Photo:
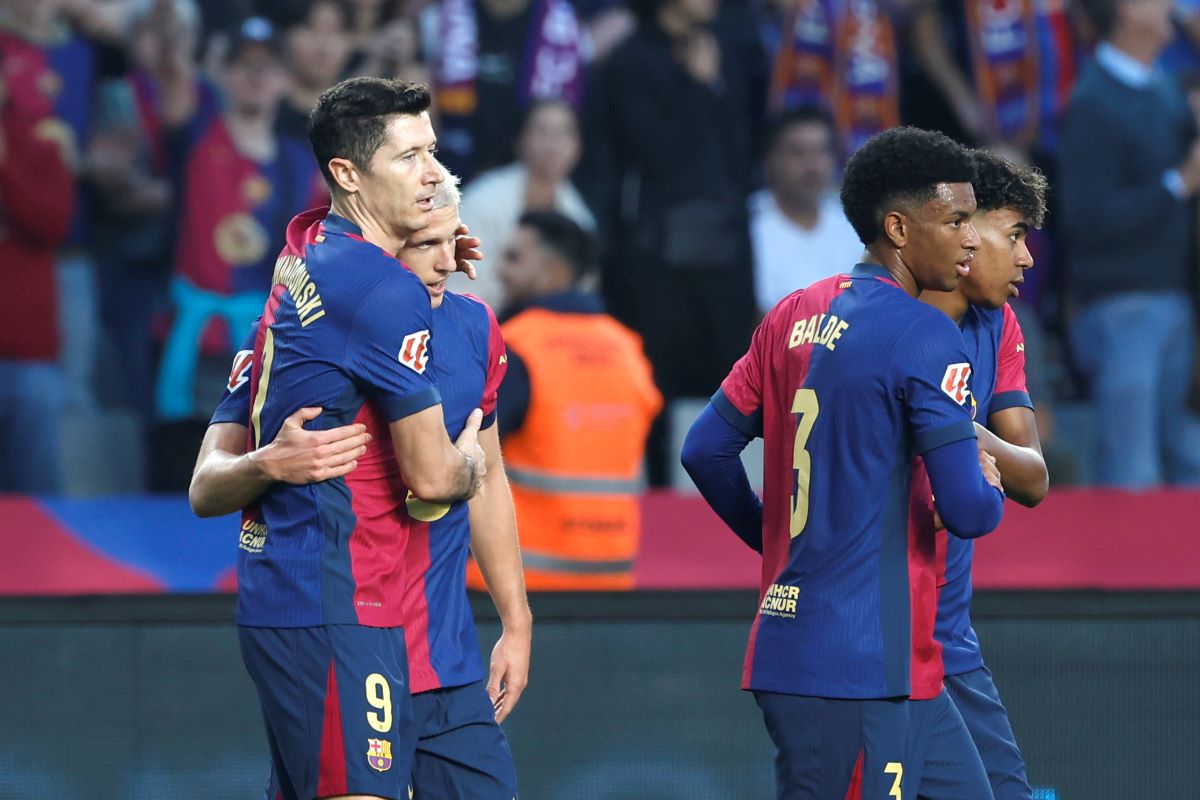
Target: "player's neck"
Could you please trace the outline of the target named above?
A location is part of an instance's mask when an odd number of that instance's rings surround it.
[[[890,274],[894,281],[912,297],[916,297],[921,292],[916,279],[902,259],[898,250],[890,248],[880,252],[882,248],[872,245],[867,247],[864,257],[864,263],[873,264],[883,267]]]
[[[400,235],[390,227],[382,224],[367,210],[358,195],[345,195],[332,199],[330,212],[345,218],[359,228],[363,239],[379,247],[394,257],[406,244],[406,237]]]
[[[942,292],[929,290],[921,292],[919,299],[925,303],[941,310],[957,324],[961,324],[962,320],[965,316],[969,307],[969,303],[964,295],[959,291]]]

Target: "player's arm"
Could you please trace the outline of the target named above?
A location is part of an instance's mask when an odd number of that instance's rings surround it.
[[[894,380],[902,389],[916,454],[923,457],[930,480],[936,510],[947,529],[959,538],[976,538],[996,529],[1002,517],[1004,497],[993,459],[979,450],[973,421],[966,405],[971,396],[970,363],[959,329],[944,315],[923,313],[902,337],[905,345],[893,359]]]
[[[482,416],[480,409],[473,411],[457,441],[451,443],[445,428],[442,405],[439,403],[390,422],[389,428],[394,450],[404,483],[419,498],[428,502],[447,504],[471,498],[479,488],[486,471],[484,456],[477,439]]]
[[[528,681],[532,632],[532,617],[526,593],[512,495],[503,466],[497,424],[478,433],[485,460],[486,474],[478,492],[469,502],[470,536],[472,551],[502,622],[502,633],[492,652],[487,690],[494,705],[497,721],[502,722],[515,707]]]
[[[1010,305],[1003,306],[1003,326],[998,350],[995,394],[991,400],[987,428],[976,424],[980,445],[996,459],[1006,493],[1016,501],[1028,507],[1036,506],[1047,495],[1049,482],[1047,467],[1042,453],[1032,401],[1028,393],[1025,372],[1025,342],[1018,318]]]
[[[762,502],[751,486],[740,454],[756,435],[719,390],[690,428],[683,444],[681,462],[707,503],[729,528],[754,551],[762,553]]]
[[[322,431],[306,430],[303,425],[321,414],[321,408],[302,408],[287,418],[275,439],[266,446],[247,453],[248,426],[237,422],[215,422],[209,426],[202,443],[189,488],[189,499],[193,512],[200,517],[215,517],[238,512],[254,502],[276,481],[302,485],[342,477],[353,470],[371,438],[364,425],[355,424]]]
[[[934,496],[936,510],[947,530],[959,538],[977,538],[994,530],[1000,523],[1003,513],[1003,494],[999,475],[993,460],[990,464],[985,454],[982,459],[975,437],[969,437],[940,445],[922,454]]]
[[[1026,407],[1013,407],[991,414],[986,428],[976,423],[979,445],[996,459],[1006,494],[1022,505],[1032,508],[1042,501],[1048,493],[1049,477],[1039,440],[1034,412]]]

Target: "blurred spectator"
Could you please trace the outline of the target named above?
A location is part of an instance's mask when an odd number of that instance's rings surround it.
[[[512,303],[502,327],[508,354],[508,371],[499,391],[498,418],[517,516],[528,589],[631,589],[640,531],[638,495],[647,431],[662,405],[638,336],[605,313],[598,295],[580,288],[591,261],[589,235],[568,217],[550,210],[523,214],[499,270]],[[477,569],[471,569],[470,585],[483,588]]]
[[[165,304],[167,281],[172,270],[171,253],[176,222],[165,140],[162,130],[159,88],[153,76],[164,55],[160,50],[164,39],[157,33],[166,13],[166,24],[179,26],[172,39],[189,52],[196,52],[199,35],[199,12],[191,0],[142,3],[130,23],[128,50],[129,72],[124,76],[103,82],[97,98],[96,130],[85,156],[85,170],[94,196],[93,249],[99,274],[101,319],[110,343],[114,369],[100,372],[119,375],[109,388],[117,405],[137,410],[144,421],[150,419],[153,375],[153,320]]]
[[[313,203],[321,178],[307,143],[282,135],[275,126],[278,109],[288,83],[272,26],[262,18],[247,19],[231,43],[219,78],[225,99],[224,111],[218,108],[206,87],[196,81],[193,59],[180,42],[166,41],[163,52],[171,56],[158,75],[172,172],[179,198],[179,233],[170,292],[175,315],[165,344],[155,392],[157,414],[162,421],[187,420],[195,414],[195,374],[200,352],[224,357],[230,350],[229,330],[239,337],[261,311],[272,282],[273,267],[289,218]]]
[[[60,420],[65,390],[59,358],[58,304],[55,275],[55,251],[67,236],[74,209],[74,177],[69,167],[69,139],[63,123],[56,117],[49,97],[38,88],[40,52],[27,41],[0,36],[0,278],[13,301],[0,316],[0,492],[51,494],[61,491],[60,444]]]
[[[349,9],[342,0],[314,0],[305,3],[286,25],[284,39],[288,67],[291,75],[291,85],[279,110],[277,123],[281,133],[300,141],[307,141],[307,126],[309,114],[322,92],[333,85],[342,77],[351,53],[350,25],[352,21]]]
[[[769,130],[763,171],[767,187],[750,198],[751,232],[754,251],[755,287],[759,312],[765,314],[782,298],[827,276],[850,270],[865,250],[845,216],[835,187],[835,166],[837,162],[836,128],[830,114],[809,106],[782,114]]]
[[[769,17],[763,28],[772,59],[768,104],[772,114],[803,106],[822,106],[832,113],[837,123],[841,150],[850,155],[872,135],[900,123],[898,50],[893,16],[901,13],[907,2],[883,2],[879,0],[783,0],[772,5],[775,26]]]
[[[1036,151],[1053,152],[1060,115],[1064,109],[1075,77],[1076,43],[1065,0],[910,0],[913,5],[907,53],[916,74],[911,71],[904,87],[905,122],[944,130],[960,140],[992,147],[1028,164]]]
[[[581,146],[577,119],[573,108],[564,101],[536,101],[527,111],[516,146],[518,162],[482,174],[469,185],[463,195],[462,216],[473,234],[482,240],[485,251],[495,254],[494,264],[505,250],[523,212],[531,210],[558,210],[589,231],[595,231],[595,221],[582,198],[568,179],[578,160]],[[475,281],[469,281],[463,276],[455,276],[456,289],[474,294],[495,307],[503,305],[504,299],[496,268],[484,265]]]
[[[513,148],[524,107],[539,99],[562,99],[577,107],[582,98],[584,75],[583,38],[575,13],[568,0],[442,0],[440,7],[431,5],[426,13],[436,15],[437,23],[424,38],[427,46],[435,47],[435,99],[439,115],[439,143],[443,162],[467,182],[478,173],[513,161]]]
[[[1200,483],[1200,450],[1196,420],[1183,409],[1192,369],[1195,323],[1190,295],[1192,218],[1189,201],[1200,187],[1200,145],[1195,140],[1196,126],[1180,88],[1153,68],[1156,60],[1172,37],[1169,0],[1088,0],[1083,6],[1102,39],[1094,58],[1081,75],[1067,112],[1060,153],[1061,215],[1078,314],[1071,329],[1077,362],[1090,378],[1097,409],[1099,448],[1096,471],[1100,483],[1139,490],[1161,482]]]
[[[56,129],[67,149],[69,165],[79,178],[80,155],[87,147],[93,117],[97,83],[102,73],[120,72],[119,52],[114,63],[114,51],[95,42],[94,34],[112,35],[120,25],[120,15],[89,0],[0,0],[0,35],[11,42],[22,42],[28,47],[20,60],[22,70],[27,69],[28,82],[9,79],[11,92],[40,92],[50,101],[54,116],[64,124]],[[93,261],[86,248],[90,242],[91,205],[86,191],[76,194],[75,213],[67,240],[62,243],[57,260],[61,354],[69,409],[86,410],[94,406],[93,382],[99,324],[98,303]]]
[[[728,57],[709,27],[717,12],[717,0],[643,0],[638,6],[639,28],[600,65],[594,87],[589,87],[585,150],[592,208],[610,245],[603,263],[602,286],[609,311],[642,334],[659,385],[667,399],[709,396],[746,346],[756,317],[747,206],[752,170],[748,81],[738,59]],[[667,477],[666,421],[656,426],[650,461],[650,478],[658,486]]]
[[[433,79],[432,74],[422,59],[421,43],[417,23],[408,17],[399,17],[387,23],[367,44],[363,52],[363,60],[355,70],[356,74],[396,79],[431,85]]]

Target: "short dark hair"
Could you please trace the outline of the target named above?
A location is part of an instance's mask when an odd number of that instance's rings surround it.
[[[841,199],[845,215],[864,244],[871,244],[880,236],[883,217],[891,205],[900,202],[926,203],[934,197],[937,185],[943,183],[969,183],[975,179],[975,166],[970,152],[964,147],[941,133],[906,126],[889,129],[873,136],[850,158],[843,176]]]
[[[830,112],[822,107],[814,105],[804,105],[780,113],[769,121],[764,144],[764,152],[769,153],[774,149],[783,135],[793,127],[812,124],[822,125],[829,131],[835,152],[840,152],[836,121]]]
[[[978,210],[985,211],[1012,208],[1021,213],[1032,227],[1039,228],[1043,225],[1047,211],[1048,181],[1038,168],[1018,165],[989,151],[979,149],[972,152],[977,174],[973,184]]]
[[[518,225],[531,228],[537,232],[542,245],[562,258],[570,267],[573,279],[577,281],[588,273],[592,267],[593,243],[591,235],[572,219],[557,211],[527,211],[519,217]]]
[[[425,85],[396,80],[370,77],[359,77],[343,81],[323,92],[309,116],[308,130],[311,146],[323,176],[332,191],[337,188],[327,163],[334,157],[345,157],[362,170],[368,169],[371,160],[385,139],[387,125],[392,117],[400,115],[416,115],[428,110],[431,102],[429,90]]]
[[[1118,17],[1118,6],[1127,0],[1081,0],[1080,6],[1085,17],[1096,28],[1096,33],[1100,39],[1108,39],[1115,29]]]
[[[567,99],[560,97],[551,97],[535,99],[521,111],[519,123],[516,129],[516,139],[524,135],[530,123],[536,114],[543,109],[548,108],[560,107],[568,111],[575,120],[577,129],[579,128],[579,116],[574,106]]]

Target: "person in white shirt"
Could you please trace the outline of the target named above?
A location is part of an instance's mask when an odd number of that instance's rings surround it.
[[[764,314],[789,293],[850,267],[858,261],[864,248],[844,215],[836,191],[837,150],[834,122],[826,112],[815,108],[799,108],[780,115],[770,127],[764,161],[765,188],[750,197],[751,232],[754,255],[755,291],[759,311]]]
[[[595,231],[595,220],[579,193],[568,179],[579,158],[581,146],[577,117],[571,106],[562,101],[540,101],[530,105],[516,144],[518,162],[483,173],[464,189],[461,206],[461,216],[473,235],[481,239],[486,254],[475,281],[459,280],[460,276],[451,276],[452,289],[471,293],[496,308],[504,307],[506,299],[494,265],[505,251],[523,212],[537,210],[553,210],[564,214],[589,232]]]

